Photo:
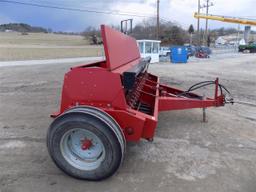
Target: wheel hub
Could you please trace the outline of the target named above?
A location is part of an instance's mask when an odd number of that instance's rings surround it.
[[[82,150],[86,150],[90,149],[90,148],[92,145],[92,140],[86,138],[82,140],[81,141],[81,148]]]
[[[105,149],[101,140],[92,132],[84,129],[76,128],[71,131],[67,132],[63,137],[61,141],[61,150],[65,159],[73,166],[83,170],[88,170],[97,168],[103,160],[105,156]]]

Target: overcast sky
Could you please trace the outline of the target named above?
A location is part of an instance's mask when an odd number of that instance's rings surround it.
[[[118,25],[122,19],[133,18],[135,23],[140,21],[146,18],[131,16],[125,16],[105,14],[59,10],[46,8],[34,7],[16,4],[7,3],[0,0],[0,23],[19,22],[27,23],[36,26],[42,26],[46,28],[51,28],[55,31],[82,31],[89,26],[98,26],[101,24],[109,24]],[[35,3],[45,5],[83,9],[117,13],[126,13],[134,15],[152,16],[156,15],[156,0],[89,0],[20,0],[13,0],[17,2]],[[166,20],[174,21],[186,28],[192,23],[196,28],[196,19],[193,18],[193,14],[197,9],[197,0],[160,0],[160,17]],[[256,0],[212,0],[214,6],[210,8],[210,13],[214,14],[238,17],[245,17],[256,18],[255,6]],[[210,28],[225,27],[238,27],[238,25],[219,22],[209,21]],[[204,26],[204,21],[202,21],[200,26]],[[206,0],[201,0],[202,4],[204,4]],[[205,8],[201,11],[205,12]]]

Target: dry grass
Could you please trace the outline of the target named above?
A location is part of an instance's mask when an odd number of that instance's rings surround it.
[[[42,33],[31,33],[28,35],[22,35],[16,32],[8,33],[0,32],[0,61],[22,60],[43,59],[65,58],[72,57],[100,56],[103,55],[103,50],[101,46],[93,46],[89,45],[89,41],[85,39],[81,36],[73,35],[46,34]]]
[[[36,33],[30,33],[27,35],[21,35],[21,33],[11,32],[10,33],[0,32],[0,46],[1,44],[5,44],[28,45],[51,45],[68,46],[72,45],[73,46],[78,46],[87,45],[89,44],[88,40],[84,39],[84,37],[76,35],[66,35],[56,34]]]

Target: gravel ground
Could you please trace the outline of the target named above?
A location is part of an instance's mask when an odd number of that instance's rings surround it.
[[[159,115],[159,121],[154,142],[142,141],[138,143],[129,143],[127,148],[126,157],[123,165],[115,175],[109,179],[101,182],[87,182],[74,179],[64,174],[54,165],[47,152],[45,141],[47,128],[51,121],[49,114],[58,109],[60,95],[63,76],[70,66],[77,64],[65,64],[7,67],[1,67],[0,74],[0,107],[1,111],[0,120],[0,192],[25,191],[63,191],[113,191],[162,191],[189,192],[193,191],[208,192],[256,192],[256,109],[252,106],[238,105],[207,109],[208,123],[202,123],[202,111],[198,109],[166,112]],[[223,84],[227,86],[234,95],[235,99],[255,103],[256,99],[256,55],[250,55],[230,54],[200,60],[194,59],[187,64],[174,64],[166,63],[154,64],[150,65],[150,71],[160,76],[163,82],[184,89],[199,81],[212,80],[218,76]],[[202,92],[208,95],[212,90],[203,88]]]

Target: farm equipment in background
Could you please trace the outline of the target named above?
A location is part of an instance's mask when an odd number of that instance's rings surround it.
[[[199,46],[197,47],[196,48],[195,57],[200,58],[210,58],[210,55],[212,52],[210,48],[205,46]]]
[[[93,35],[90,37],[91,43],[89,44],[94,45],[101,45],[103,43],[101,38],[100,37],[96,37],[98,36],[94,34],[95,35]]]
[[[252,53],[256,53],[256,43],[255,42],[251,42],[247,45],[239,45],[238,50],[240,51],[238,52],[248,53],[246,52]]]
[[[171,51],[170,47],[165,47],[161,46],[159,50],[159,57],[169,57],[171,53]]]
[[[210,56],[206,53],[208,52],[204,52],[204,51],[200,49],[200,50],[195,53],[195,57],[200,58],[210,58]]]
[[[125,19],[127,20],[122,20],[121,23],[121,32],[127,35],[132,33],[133,27],[133,19]]]
[[[55,118],[48,129],[47,138],[47,145],[49,153],[56,165],[67,174],[76,178],[88,180],[101,180],[111,176],[116,172],[123,160],[127,141],[138,141],[142,138],[153,142],[154,135],[158,120],[158,116],[161,111],[214,107],[224,106],[225,103],[233,101],[226,98],[224,92],[229,93],[227,89],[219,83],[218,78],[214,81],[207,81],[196,84],[185,91],[165,85],[160,83],[159,77],[148,72],[150,58],[141,59],[136,40],[124,34],[102,24],[101,29],[106,59],[104,60],[71,68],[65,75],[62,93],[60,110],[51,116]],[[214,85],[215,89],[213,98],[206,98],[193,92],[195,90],[208,85]]]

